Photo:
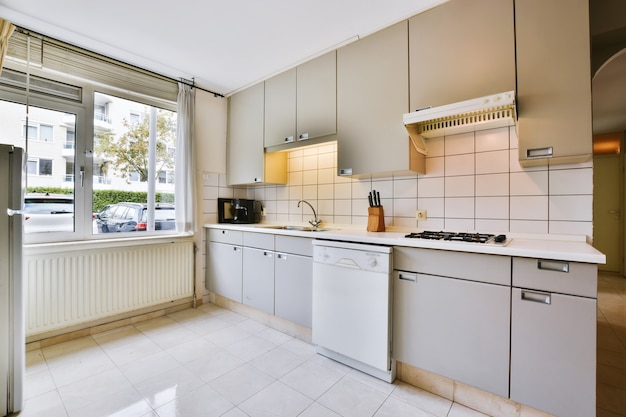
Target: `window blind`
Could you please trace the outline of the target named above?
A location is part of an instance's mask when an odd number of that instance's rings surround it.
[[[169,78],[152,72],[81,48],[17,28],[9,40],[8,50],[5,63],[19,66],[27,64],[27,45],[30,38],[30,66],[64,74],[91,82],[126,90],[156,98],[176,102],[178,92],[178,82]]]

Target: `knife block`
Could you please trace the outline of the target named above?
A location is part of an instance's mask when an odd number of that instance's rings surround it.
[[[384,213],[383,206],[377,207],[368,207],[368,220],[367,229],[365,229],[369,232],[384,232],[385,230]]]

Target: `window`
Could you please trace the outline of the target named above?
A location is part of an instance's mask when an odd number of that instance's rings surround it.
[[[28,175],[37,176],[52,176],[52,165],[53,161],[51,159],[37,158],[29,158],[27,162],[27,171]]]
[[[175,203],[175,185],[167,179],[175,174],[176,102],[178,87],[176,82],[109,59],[99,59],[94,53],[84,53],[74,46],[60,47],[58,41],[48,43],[46,38],[16,30],[9,41],[9,49],[0,78],[0,136],[27,150],[26,196],[31,202],[39,198],[44,213],[36,212],[25,221],[26,243],[78,240],[136,234],[158,233],[164,229],[160,222],[115,230],[115,234],[102,235],[99,220],[107,217],[109,209],[123,203],[137,204],[150,212],[160,205]],[[37,75],[29,75],[25,64],[27,55],[37,60]],[[124,207],[123,217],[127,224],[136,223],[137,211]],[[150,133],[150,119],[156,118],[158,132]],[[64,209],[58,211],[53,203],[62,200]],[[33,44],[34,53],[26,54],[24,47]],[[33,81],[26,89],[28,77]]]
[[[111,205],[130,202],[146,204],[150,201],[157,203],[174,202],[174,191],[173,184],[167,181],[167,171],[174,170],[174,154],[176,135],[175,126],[176,112],[147,105],[143,103],[96,91],[93,99],[97,102],[107,101],[110,112],[117,114],[130,114],[132,119],[117,120],[107,129],[94,130],[95,137],[93,159],[98,166],[106,166],[105,176],[107,180],[105,185],[94,182],[93,188],[94,196],[102,194],[103,198],[94,198],[92,212],[99,213]],[[96,227],[92,228],[100,233],[156,230],[154,226],[145,228],[110,228],[110,218],[105,221],[102,215],[95,214]],[[150,133],[151,117],[156,117],[156,132]],[[115,190],[119,192],[104,199],[108,190]],[[145,115],[142,117],[132,117],[134,115]],[[115,218],[123,218],[116,213]],[[154,195],[149,194],[154,190]]]
[[[25,140],[27,138],[30,140],[45,142],[53,142],[53,126],[44,124],[29,124],[27,129],[24,124],[22,136]]]

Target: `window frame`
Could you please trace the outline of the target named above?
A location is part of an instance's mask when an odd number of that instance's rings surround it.
[[[95,93],[100,93],[110,95],[167,110],[177,113],[177,103],[155,98],[148,97],[108,86],[97,85],[56,74],[40,73],[39,76],[56,81],[78,86],[82,88],[82,98],[81,103],[60,98],[40,96],[33,93],[26,101],[26,94],[0,85],[0,100],[12,102],[23,105],[35,107],[72,114],[76,116],[74,151],[74,179],[81,178],[81,167],[84,171],[82,187],[78,181],[74,181],[74,232],[34,233],[24,234],[24,244],[101,240],[132,238],[137,238],[137,232],[106,233],[102,234],[93,233],[93,219],[92,215],[94,182],[93,177],[93,165],[91,157],[94,146],[94,117],[96,110],[94,104]],[[146,232],[141,232],[141,237],[155,237],[171,235],[186,235],[178,231],[169,231],[165,233],[160,231]],[[39,157],[33,155],[29,159],[37,159],[37,168],[39,172]],[[40,125],[29,121],[29,125]],[[26,126],[24,121],[21,126]]]

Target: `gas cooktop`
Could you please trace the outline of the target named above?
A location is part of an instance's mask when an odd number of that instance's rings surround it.
[[[503,234],[495,235],[493,234],[477,233],[451,232],[437,231],[425,231],[417,233],[411,233],[404,236],[407,238],[411,238],[433,240],[439,240],[455,242],[462,242],[505,245],[507,242],[507,237]]]

